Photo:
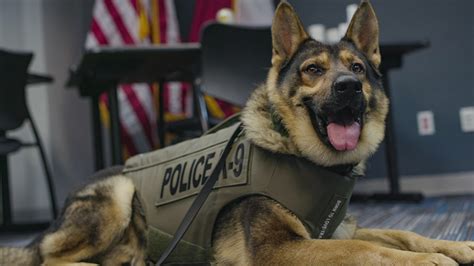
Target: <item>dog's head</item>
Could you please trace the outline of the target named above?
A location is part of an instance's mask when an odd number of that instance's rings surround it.
[[[272,35],[273,49],[272,64],[267,81],[268,96],[275,111],[281,118],[291,140],[303,156],[321,165],[327,166],[358,163],[368,158],[376,149],[384,136],[385,120],[388,109],[388,100],[383,91],[380,73],[378,69],[381,61],[379,45],[379,32],[377,19],[373,9],[368,1],[363,1],[354,15],[345,35],[339,43],[332,45],[323,44],[309,37],[292,7],[286,2],[282,2],[277,8],[272,27]]]

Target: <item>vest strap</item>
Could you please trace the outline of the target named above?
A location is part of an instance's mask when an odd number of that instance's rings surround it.
[[[191,206],[186,213],[170,243],[162,254],[156,265],[161,266],[164,262],[170,255],[176,247],[181,240],[196,216],[208,197],[217,181],[222,169],[225,165],[226,160],[231,150],[233,142],[235,141],[239,134],[243,128],[241,123],[233,133],[228,141],[220,158],[217,164],[209,178],[206,182],[201,190],[196,197]]]
[[[241,113],[239,112],[230,116],[223,121],[213,127],[203,134],[206,135],[207,135],[218,132],[218,131],[223,129],[234,125],[240,123],[240,121]]]

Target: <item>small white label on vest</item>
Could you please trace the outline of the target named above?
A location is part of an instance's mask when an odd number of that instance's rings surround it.
[[[157,199],[155,205],[158,206],[166,204],[195,195],[200,191],[216,166],[227,142],[224,142],[206,149],[183,155],[182,157],[162,163],[159,167],[162,169],[160,178],[161,182]],[[234,144],[232,149],[227,159],[225,167],[221,172],[214,189],[231,186],[246,184],[248,179],[248,170],[250,147],[249,142],[239,142]]]
[[[330,226],[334,221],[334,219],[337,215],[342,206],[343,206],[346,199],[341,197],[337,195],[335,195],[335,197],[330,201],[330,205],[328,206],[329,210],[328,212],[326,211],[327,214],[322,222],[318,236],[319,240],[327,237],[326,233],[329,228],[330,230]]]

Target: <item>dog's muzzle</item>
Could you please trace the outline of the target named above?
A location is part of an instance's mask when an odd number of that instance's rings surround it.
[[[328,102],[324,103],[318,108],[313,100],[304,102],[308,110],[313,126],[318,134],[327,145],[338,151],[348,151],[356,149],[358,144],[363,124],[363,114],[365,110],[365,104],[362,89],[362,83],[353,75],[344,74],[336,78],[332,86],[331,98]]]
[[[335,100],[335,106],[337,109],[341,109],[347,106],[357,108],[360,104],[363,98],[362,89],[362,84],[357,78],[352,75],[341,75],[335,80],[333,84],[332,89],[333,96]]]

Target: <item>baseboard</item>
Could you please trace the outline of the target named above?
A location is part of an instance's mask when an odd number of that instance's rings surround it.
[[[461,173],[456,173],[433,175],[401,176],[400,181],[401,192],[420,192],[427,196],[435,196],[459,194],[474,194],[474,172],[463,172]],[[387,192],[389,187],[387,178],[379,178],[375,179],[362,179],[357,182],[355,187],[354,192],[362,193],[383,192]]]

